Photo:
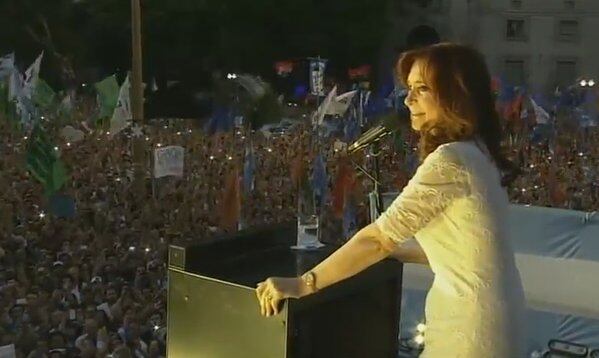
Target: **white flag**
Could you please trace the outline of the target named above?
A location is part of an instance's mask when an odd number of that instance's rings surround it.
[[[236,80],[239,85],[248,91],[248,92],[253,99],[258,99],[263,97],[266,92],[266,84],[259,77],[243,74],[236,77]]]
[[[15,59],[14,53],[11,53],[11,54],[0,57],[0,79],[1,79],[11,74],[15,69],[14,62],[14,57]]]
[[[313,121],[313,123],[317,123],[315,124],[320,125],[323,123],[324,117],[327,113],[331,104],[336,97],[337,91],[337,87],[335,86],[329,93],[314,114]]]
[[[168,146],[166,147],[154,149],[154,177],[158,178],[166,176],[183,176],[184,164],[184,148],[180,146]]]
[[[535,116],[535,121],[536,119],[537,124],[548,124],[550,117],[548,113],[531,98],[530,100],[532,105]]]
[[[22,91],[23,87],[23,77],[19,71],[15,68],[9,75],[9,85],[8,98],[10,102],[17,98],[21,96]]]
[[[130,125],[132,118],[130,98],[130,90],[131,86],[130,83],[129,74],[121,86],[117,103],[117,105],[113,113],[110,124],[110,131],[111,135],[115,135]]]
[[[39,75],[41,64],[42,59],[44,54],[43,50],[32,65],[26,70],[24,78],[23,87],[21,95],[26,97],[30,99],[32,98],[39,79]]]
[[[355,96],[358,90],[354,90],[340,95],[333,99],[330,105],[327,110],[326,114],[333,115],[337,115],[341,116],[345,114],[352,100]]]

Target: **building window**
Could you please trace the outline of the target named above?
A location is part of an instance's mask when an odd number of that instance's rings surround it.
[[[521,9],[522,7],[522,0],[511,0],[511,7],[514,9]]]
[[[444,4],[443,5],[443,0],[412,0],[413,3],[418,7],[422,9],[424,9],[432,11],[438,11],[442,9]]]
[[[579,22],[576,20],[560,20],[558,26],[558,40],[563,41],[570,42],[577,41],[579,37]]]
[[[576,1],[574,0],[564,0],[564,5],[565,9],[572,10],[576,8]]]
[[[423,8],[427,8],[432,4],[433,0],[416,0],[416,3],[419,7]]]
[[[512,85],[522,85],[526,83],[525,60],[521,59],[506,59],[504,63],[505,76],[508,83]]]
[[[506,25],[506,37],[508,40],[519,41],[524,41],[527,39],[526,32],[526,25],[525,20],[521,19],[508,19]]]
[[[560,86],[568,86],[574,83],[578,75],[577,70],[577,61],[574,59],[561,59],[556,61],[556,84]]]

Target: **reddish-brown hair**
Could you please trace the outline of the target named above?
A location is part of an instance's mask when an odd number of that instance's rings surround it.
[[[437,120],[426,122],[420,130],[419,153],[422,160],[442,144],[456,141],[469,140],[478,137],[483,141],[497,166],[503,175],[503,184],[506,185],[513,180],[517,171],[516,166],[507,159],[501,150],[502,130],[499,117],[496,111],[491,85],[491,78],[483,55],[472,47],[451,43],[442,43],[406,52],[399,59],[396,70],[401,81],[407,86],[407,78],[413,65],[417,60],[422,66],[422,78],[434,95],[440,107],[440,115]]]

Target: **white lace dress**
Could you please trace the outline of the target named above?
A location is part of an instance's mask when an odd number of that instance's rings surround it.
[[[403,191],[376,221],[381,231],[398,245],[414,237],[426,254],[435,278],[426,298],[425,313],[426,317],[425,348],[421,357],[432,358],[517,358],[526,356],[522,351],[524,330],[523,325],[524,293],[508,236],[508,198],[505,189],[501,187],[499,172],[489,157],[485,147],[473,141],[445,143],[427,157]]]

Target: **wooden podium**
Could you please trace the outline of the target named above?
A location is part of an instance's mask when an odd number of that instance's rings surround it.
[[[205,244],[184,247],[174,246],[169,247],[168,329],[167,354],[168,358],[281,358],[285,357],[304,358],[353,358],[397,357],[400,314],[402,265],[394,260],[384,260],[355,276],[304,298],[287,300],[277,316],[265,317],[261,315],[255,292],[256,284],[271,276],[298,276],[329,256],[337,248],[328,246],[312,251],[298,251],[290,249],[296,239],[296,223],[266,229],[242,232],[233,237],[216,240]]]

